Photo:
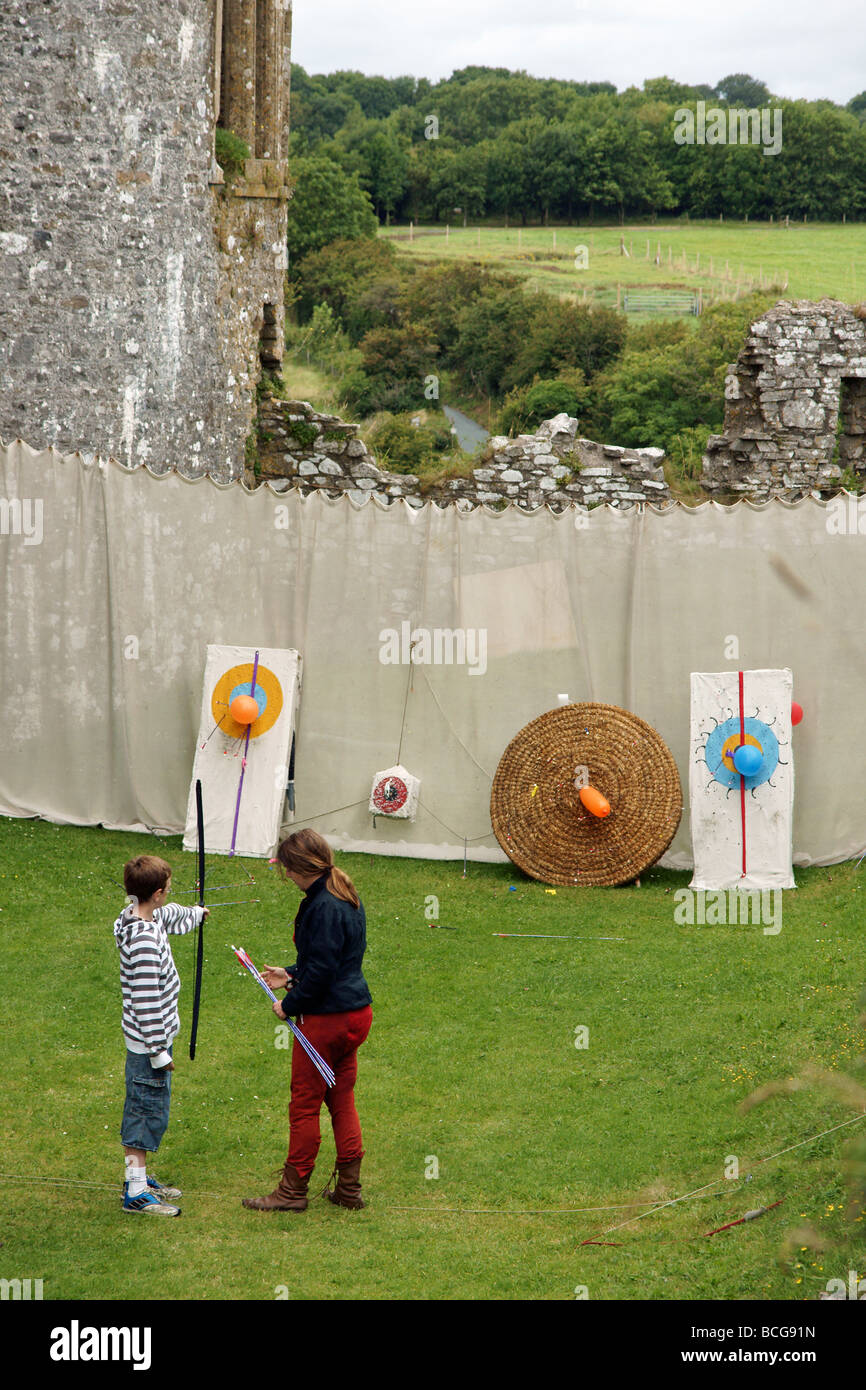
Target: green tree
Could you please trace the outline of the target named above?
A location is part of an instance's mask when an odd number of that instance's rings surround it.
[[[516,123],[510,126],[495,140],[487,143],[487,211],[504,216],[507,225],[512,216],[519,213],[525,226],[528,212],[532,204],[532,157],[526,142],[516,134]]]
[[[465,307],[486,292],[517,288],[518,278],[499,272],[492,272],[476,262],[458,260],[451,264],[438,264],[421,268],[405,282],[403,295],[406,317],[423,326],[430,337],[439,347],[442,360],[450,364],[452,352],[460,334],[460,317]]]
[[[554,379],[536,379],[531,385],[516,387],[507,394],[497,418],[497,432],[507,434],[531,432],[542,422],[564,412],[573,417],[578,417],[587,398],[587,390],[583,374],[578,367]]]
[[[465,225],[468,219],[483,213],[486,205],[487,183],[487,162],[484,148],[480,146],[454,149],[440,149],[433,170],[431,180],[431,195],[439,215],[450,221],[456,210],[460,210]]]
[[[382,122],[365,120],[353,122],[352,127],[343,133],[342,142],[353,163],[361,185],[369,195],[378,216],[387,223],[395,208],[408,189],[409,147],[407,142],[399,138]]]
[[[317,251],[308,254],[297,269],[295,280],[299,319],[305,323],[318,303],[327,302],[344,327],[348,326],[357,302],[375,282],[393,279],[396,273],[396,256],[393,246],[385,240],[341,238]]]
[[[539,294],[530,303],[529,319],[504,374],[503,381],[508,386],[524,384],[536,377],[558,376],[563,370],[578,367],[588,381],[619,355],[625,341],[626,325],[624,317],[608,308],[593,308]]]
[[[440,470],[443,464],[454,452],[454,439],[444,416],[412,424],[411,416],[389,413],[373,427],[367,437],[368,444],[372,449],[380,467],[400,473],[422,474]]]
[[[403,411],[423,407],[426,403],[424,394],[426,377],[435,373],[438,348],[421,326],[407,322],[396,326],[373,329],[364,336],[359,345],[362,356],[363,390],[360,383],[348,383],[350,402],[368,413],[375,410]]]
[[[858,120],[862,123],[866,120],[866,90],[852,98],[847,104],[846,109],[856,116]]]
[[[508,382],[512,364],[528,331],[532,316],[532,306],[520,289],[501,289],[491,287],[462,309],[458,317],[458,336],[449,356],[459,371],[463,381],[469,388],[491,395],[500,395]]]
[[[587,415],[593,436],[631,447],[658,446],[669,449],[676,435],[684,435],[693,442],[696,436],[686,434],[694,430],[717,431],[722,427],[724,411],[724,385],[728,364],[737,358],[751,322],[774,301],[770,294],[757,294],[735,304],[723,304],[708,310],[694,330],[682,322],[632,331],[627,346],[615,363],[593,380]]]
[[[772,99],[772,95],[768,87],[762,81],[744,73],[730,74],[715,85],[714,94],[718,100],[729,106],[753,109],[768,105]]]
[[[369,199],[355,179],[331,161],[317,156],[309,156],[292,160],[292,175],[295,181],[294,191],[288,207],[287,241],[290,269],[310,253],[319,249],[338,238],[375,238],[379,226]]]
[[[550,214],[571,216],[573,206],[581,201],[584,187],[582,149],[579,134],[573,127],[560,123],[542,123],[536,120],[529,141],[529,184],[531,200],[542,211],[544,224],[548,224]]]

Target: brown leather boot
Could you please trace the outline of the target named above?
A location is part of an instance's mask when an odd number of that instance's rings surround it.
[[[361,1198],[360,1169],[361,1165],[361,1157],[345,1164],[336,1165],[325,1191],[330,1202],[351,1209],[363,1209],[365,1204]],[[331,1179],[337,1174],[337,1185],[333,1192],[329,1191]]]
[[[301,1178],[292,1164],[286,1162],[278,1185],[274,1192],[261,1198],[253,1199],[243,1199],[242,1203],[245,1208],[260,1211],[303,1211],[308,1207],[307,1194],[309,1176]]]

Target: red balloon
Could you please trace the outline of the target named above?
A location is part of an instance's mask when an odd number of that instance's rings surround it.
[[[791,709],[791,716],[792,726],[798,725],[802,720],[804,716],[804,712],[800,704],[793,701]]]

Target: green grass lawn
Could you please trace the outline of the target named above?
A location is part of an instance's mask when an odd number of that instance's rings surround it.
[[[4,948],[2,1277],[43,1279],[45,1299],[131,1298],[130,1275],[156,1299],[419,1299],[569,1300],[583,1287],[593,1300],[805,1299],[852,1269],[864,1274],[864,1212],[847,1208],[842,1168],[846,1148],[866,1124],[851,1125],[763,1164],[760,1160],[852,1118],[858,1109],[824,1088],[809,1087],[740,1112],[739,1103],[761,1084],[794,1076],[810,1061],[838,1076],[863,1074],[857,1000],[866,975],[866,865],[799,871],[777,936],[757,926],[677,926],[673,895],[689,875],[653,870],[638,888],[549,891],[510,865],[459,864],[341,854],[364,899],[368,922],[367,977],[374,996],[374,1028],[361,1053],[357,1096],[367,1152],[362,1171],[367,1209],[349,1213],[317,1199],[304,1214],[264,1215],[243,1210],[240,1198],[269,1191],[286,1154],[289,1063],[267,1001],[230,955],[229,943],[245,946],[257,963],[288,963],[297,892],[261,861],[239,863],[209,858],[210,882],[238,886],[212,899],[260,897],[260,905],[214,910],[206,930],[204,987],[197,1059],[187,1060],[194,938],[174,939],[183,986],[171,1124],[152,1171],[184,1189],[181,1221],[125,1217],[119,1205],[124,1052],[113,920],[123,904],[121,865],[138,852],[161,852],[174,867],[174,892],[193,885],[194,858],[169,839],[3,819],[0,823],[0,916]],[[624,941],[498,939],[495,930],[625,937]],[[310,1190],[320,1192],[333,1164],[333,1142],[325,1114],[323,1146]],[[708,1238],[703,1233],[782,1199],[764,1218]],[[606,1229],[708,1184],[706,1192],[604,1235]],[[457,930],[432,930],[424,916],[430,894],[439,899],[439,922]],[[731,1155],[739,1161],[739,1180],[724,1179]],[[574,1046],[580,1025],[589,1029],[587,1048]],[[617,1245],[580,1245],[593,1236]]]
[[[406,228],[383,230],[380,235],[393,238],[398,253],[426,263],[457,258],[474,260],[524,276],[529,287],[615,306],[618,288],[668,286],[694,291],[701,287],[706,305],[767,285],[787,286],[785,297],[813,299],[829,296],[852,304],[866,300],[866,224],[790,223],[697,222],[693,221],[638,225],[546,228],[452,227],[446,239],[443,226],[416,229],[411,243]],[[574,269],[575,247],[583,245],[588,250],[588,268]],[[620,237],[631,254],[626,258],[620,254]]]

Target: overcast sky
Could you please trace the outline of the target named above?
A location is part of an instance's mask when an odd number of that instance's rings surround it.
[[[294,0],[293,59],[311,73],[353,69],[369,74],[425,76],[435,81],[467,65],[500,66],[542,77],[611,81],[620,89],[662,74],[683,82],[714,84],[724,76],[741,71],[762,79],[775,94],[794,99],[827,97],[842,104],[866,88],[866,9],[862,0],[721,0],[708,4],[693,0],[613,0],[596,4],[575,0],[401,0]]]

